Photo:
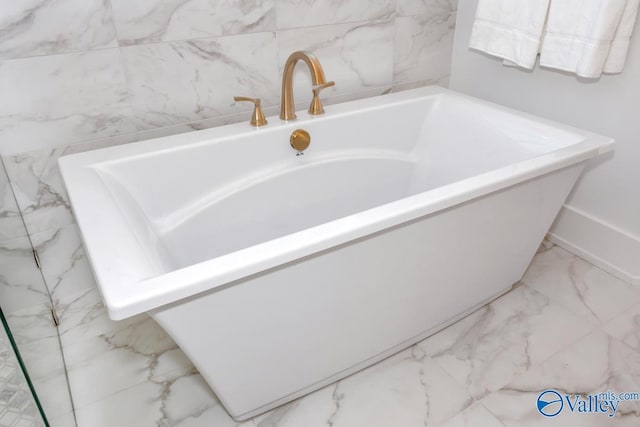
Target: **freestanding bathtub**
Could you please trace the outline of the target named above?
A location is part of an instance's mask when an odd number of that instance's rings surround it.
[[[296,122],[283,123],[273,116],[269,126],[257,130],[244,123],[62,157],[59,162],[92,267],[110,316],[116,320],[147,311],[185,351],[232,416],[241,421],[337,380],[413,344],[505,292],[520,279],[587,160],[612,148],[611,139],[530,116],[434,86],[327,107],[327,115],[312,118],[300,112]],[[298,127],[309,131],[312,145],[301,156],[289,146],[289,134]]]

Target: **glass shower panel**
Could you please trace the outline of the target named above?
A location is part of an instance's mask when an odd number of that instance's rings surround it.
[[[3,328],[0,332],[0,427],[49,427],[49,424],[39,402],[35,391],[19,355],[16,344],[12,337],[4,316],[0,308],[0,316]]]
[[[4,314],[10,335],[14,340],[36,394],[48,419],[52,426],[73,427],[75,423],[61,346],[58,331],[52,310],[52,301],[39,266],[36,254],[21,216],[2,161],[0,161],[0,307]],[[0,397],[5,392],[0,384]],[[8,358],[11,352],[5,352]],[[0,427],[4,426],[0,420]]]

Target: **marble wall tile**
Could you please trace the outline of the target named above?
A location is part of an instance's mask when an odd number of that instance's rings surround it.
[[[75,222],[72,215],[68,197],[57,166],[57,159],[64,148],[54,148],[25,153],[13,156],[4,157],[11,183],[27,229],[32,234],[57,228]]]
[[[95,289],[95,282],[81,239],[79,230],[75,223],[55,230],[50,230],[32,235],[32,242],[38,253],[42,272],[46,282],[51,297],[55,300],[87,290]]]
[[[2,97],[0,110],[0,154],[5,155],[75,143],[136,131],[137,127],[132,119],[124,73],[121,65],[119,49],[103,49],[88,52],[46,56],[11,60],[0,62],[0,90]]]
[[[447,81],[450,73],[452,50],[456,16],[455,11],[446,10],[441,13],[431,14],[425,14],[407,17],[398,17],[395,21],[394,77],[394,84],[421,81],[428,81],[432,82]]]
[[[226,35],[271,31],[276,29],[275,0],[242,0],[238,1],[226,0],[222,1],[210,0],[148,0],[132,2],[127,0],[111,0],[120,45],[128,45],[161,41],[172,41]]]
[[[394,85],[391,90],[393,92],[398,92],[427,86],[436,84],[440,86],[447,87],[449,82],[449,76],[447,75],[440,79],[434,81],[434,80],[419,81],[415,82],[395,84]]]
[[[20,216],[20,212],[16,201],[3,163],[0,158],[0,242],[14,239],[18,237],[26,236],[27,232]]]
[[[637,391],[640,383],[640,354],[599,330],[590,334],[519,377],[515,378],[499,390],[480,401],[508,427],[527,427],[549,425],[550,420],[554,426],[565,427],[577,426],[594,427],[607,425],[625,427],[637,426],[640,421],[640,401],[631,401],[621,402],[615,418],[611,419],[605,414],[573,414],[565,411],[553,418],[545,418],[538,413],[535,403],[538,396],[543,390],[552,389],[571,395],[579,394],[584,395],[610,391],[618,392]]]
[[[352,22],[371,21],[392,18],[395,10],[395,0],[325,0],[321,1],[313,0],[277,0],[276,4],[278,27],[280,29],[298,28],[323,25]]]
[[[314,52],[322,64],[327,80],[336,81],[336,86],[323,91],[322,98],[326,99],[341,95],[376,89],[381,93],[391,87],[393,76],[393,19],[355,24],[340,24],[309,28],[278,31],[278,48],[281,71],[290,53],[299,50],[306,50]],[[306,110],[312,95],[310,74],[306,66],[301,63],[296,67],[294,74],[294,96],[297,110]]]
[[[111,10],[108,0],[21,0],[19,1],[3,1],[0,19],[0,60],[61,53],[99,48],[116,47],[115,31],[111,17]]]
[[[433,16],[438,15],[443,15],[449,12],[457,10],[457,6],[458,0],[397,0],[397,12],[398,16],[406,16],[426,14]]]
[[[194,131],[201,130],[224,125],[242,122],[249,122],[253,108],[252,104],[245,104],[245,111],[217,117],[171,126],[145,130],[138,132],[138,140],[140,141]],[[270,107],[262,107],[263,111],[266,117],[277,116],[281,107],[275,105]]]
[[[256,33],[243,35],[127,47],[122,50],[132,96],[132,104],[137,116],[147,129],[183,123],[241,112],[247,110],[246,105],[235,105],[233,96],[261,97],[265,106],[275,105],[279,99],[279,81],[275,33]]]
[[[8,155],[3,158],[28,232],[32,234],[53,230],[75,223],[64,184],[58,168],[57,160],[60,156],[137,141],[138,135],[134,133],[100,139],[93,141],[71,145],[26,152],[15,155]]]
[[[452,376],[467,387],[472,396],[479,399],[500,388],[517,375],[521,374],[535,364],[542,362],[555,353],[589,333],[595,326],[585,318],[573,315],[544,295],[525,286],[520,286],[472,314],[440,332],[428,338],[419,345]],[[560,329],[555,325],[564,325]]]
[[[27,237],[22,237],[10,241],[0,242],[0,299],[3,312],[8,314],[34,306],[39,306],[49,302],[48,291],[36,266],[33,255],[31,244]]]

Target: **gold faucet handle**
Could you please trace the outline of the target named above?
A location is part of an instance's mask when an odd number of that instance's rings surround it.
[[[249,123],[253,126],[258,127],[266,125],[268,123],[265,117],[261,107],[261,98],[238,97],[234,97],[234,101],[239,102],[252,102],[254,105],[254,109]]]
[[[330,81],[325,83],[317,85],[312,88],[313,94],[313,98],[308,111],[312,115],[317,115],[324,114],[324,109],[320,100],[319,95],[321,91],[327,88],[335,85],[335,81]]]

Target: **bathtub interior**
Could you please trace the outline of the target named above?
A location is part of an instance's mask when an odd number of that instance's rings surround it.
[[[448,93],[441,93],[424,97],[271,128],[107,161],[92,166],[107,187],[143,248],[158,261],[159,275],[358,213],[436,188],[533,158],[581,141],[585,136]],[[312,133],[312,145],[301,157],[288,146],[288,135],[299,126]]]

